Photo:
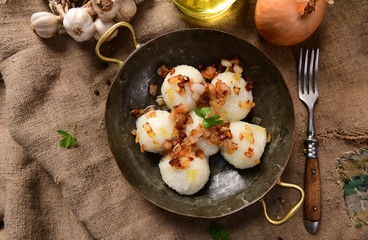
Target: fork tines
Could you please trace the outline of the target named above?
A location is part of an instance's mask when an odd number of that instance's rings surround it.
[[[319,54],[319,50],[317,47],[316,51],[316,55],[314,49],[312,49],[312,51],[310,55],[309,72],[308,71],[308,49],[306,50],[304,64],[304,68],[303,81],[302,79],[303,57],[303,51],[301,48],[300,53],[299,63],[298,74],[298,83],[299,97],[302,95],[309,95],[313,94],[318,96],[318,82],[317,78],[318,68]],[[307,82],[309,82],[308,87],[307,86]]]

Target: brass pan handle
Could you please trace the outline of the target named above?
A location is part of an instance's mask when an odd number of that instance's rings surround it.
[[[281,182],[281,180],[278,180],[277,184],[280,186],[289,188],[293,188],[299,191],[301,196],[300,199],[297,204],[290,209],[283,219],[276,221],[271,219],[268,215],[265,201],[262,199],[259,200],[262,205],[263,205],[264,213],[266,220],[270,223],[274,225],[280,225],[286,222],[292,218],[294,214],[298,211],[302,204],[304,200],[304,195],[305,197],[304,191],[300,186],[293,184]]]
[[[132,35],[132,37],[135,48],[137,48],[141,45],[137,42],[133,26],[130,24],[126,22],[118,22],[109,28],[100,38],[97,43],[95,48],[95,52],[98,58],[103,61],[106,62],[114,63],[118,64],[119,68],[123,63],[123,61],[113,58],[109,58],[104,56],[100,53],[100,49],[101,45],[107,41],[117,29],[121,27],[125,27],[129,29]]]

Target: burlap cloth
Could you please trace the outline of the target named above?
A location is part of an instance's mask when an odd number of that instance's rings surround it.
[[[4,226],[0,232],[1,238],[10,239],[211,239],[206,229],[211,220],[183,217],[158,208],[144,199],[125,182],[108,148],[104,126],[104,110],[109,87],[104,80],[113,78],[117,71],[117,66],[102,64],[94,54],[95,41],[77,43],[65,34],[46,40],[39,38],[30,28],[30,16],[36,11],[48,11],[47,1],[37,0],[24,1],[20,0],[1,0],[0,5],[0,86],[0,184],[0,216]],[[213,220],[225,226],[233,239],[368,239],[367,228],[357,229],[347,215],[336,166],[336,158],[347,151],[367,146],[368,122],[368,27],[368,2],[359,0],[337,1],[333,6],[329,6],[323,22],[313,36],[300,45],[289,47],[276,47],[263,40],[257,33],[254,22],[255,0],[237,1],[226,15],[215,21],[207,22],[197,21],[183,15],[170,0],[146,1],[138,6],[138,11],[131,23],[135,28],[139,42],[144,42],[160,34],[175,30],[196,27],[212,28],[225,31],[252,43],[269,56],[280,69],[290,90],[294,102],[296,121],[296,137],[292,155],[281,180],[303,185],[304,168],[303,141],[306,135],[307,110],[298,99],[296,88],[296,58],[300,47],[308,48],[319,47],[321,52],[319,73],[320,87],[320,97],[315,112],[316,133],[320,140],[319,148],[323,201],[323,218],[320,231],[315,235],[308,234],[303,225],[303,215],[301,210],[288,222],[280,226],[273,226],[265,221],[260,203],[254,204],[232,215]],[[296,191],[283,189],[276,186],[265,197],[271,217],[283,216],[299,197]],[[134,49],[127,30],[121,30],[118,37],[104,47],[104,54],[124,59]],[[75,121],[77,125],[75,132],[80,145],[76,148],[66,149],[59,147],[60,136],[56,133],[57,129],[69,130]],[[100,91],[98,97],[94,90]]]

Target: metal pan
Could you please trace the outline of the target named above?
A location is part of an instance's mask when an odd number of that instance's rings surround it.
[[[204,29],[191,29],[173,32],[162,35],[141,45],[136,40],[133,27],[129,23],[121,22],[113,26],[101,37],[96,47],[96,54],[101,60],[119,64],[119,70],[109,92],[106,105],[105,121],[109,144],[112,152],[122,173],[131,186],[135,189],[145,198],[156,205],[169,211],[182,215],[205,218],[212,218],[224,216],[240,210],[260,200],[264,207],[264,212],[268,221],[276,225],[283,223],[289,219],[300,207],[304,198],[304,192],[298,185],[282,183],[280,177],[287,164],[293,144],[294,130],[295,126],[292,100],[282,76],[275,65],[259,50],[244,40],[220,31]],[[163,80],[156,72],[157,68],[163,64],[174,66],[181,64],[185,64],[193,66],[208,65],[219,62],[221,58],[234,58],[236,55],[244,66],[245,75],[251,77],[254,82],[253,96],[256,105],[244,121],[250,122],[254,115],[263,119],[262,125],[271,133],[271,142],[268,143],[259,165],[250,169],[240,170],[234,168],[224,160],[220,154],[210,157],[210,179],[203,189],[191,196],[184,196],[177,193],[165,185],[161,177],[158,166],[160,158],[159,154],[142,153],[131,132],[135,127],[135,118],[130,114],[130,110],[154,104],[154,99],[148,94],[148,84],[153,83],[160,86]],[[267,216],[266,206],[262,198],[276,184],[297,189],[300,193],[301,197],[299,201],[281,221],[274,221]],[[104,57],[100,53],[100,46],[120,27],[130,28],[136,48],[124,62],[117,59]]]

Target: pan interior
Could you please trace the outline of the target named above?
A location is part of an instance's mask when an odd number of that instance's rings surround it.
[[[274,185],[280,176],[287,163],[292,146],[294,131],[294,116],[292,100],[281,74],[272,62],[265,55],[252,45],[236,37],[219,31],[199,29],[194,29],[170,33],[156,38],[148,42],[131,54],[125,63],[120,69],[114,82],[111,87],[106,106],[106,128],[110,147],[122,173],[130,184],[149,201],[165,209],[179,214],[197,217],[218,217],[226,215],[241,209],[253,203],[266,194]],[[135,118],[129,113],[132,109],[144,107],[155,103],[155,99],[148,94],[148,85],[152,83],[160,86],[163,80],[156,72],[157,68],[163,64],[173,67],[180,64],[185,64],[197,67],[201,65],[206,66],[217,63],[223,58],[229,58],[238,57],[244,68],[243,76],[249,76],[254,81],[253,97],[256,104],[254,108],[244,120],[248,122],[255,116],[263,119],[262,124],[271,134],[271,140],[267,145],[260,164],[250,169],[242,170],[236,169],[226,162],[219,153],[210,157],[210,179],[203,189],[191,196],[183,196],[166,186],[161,177],[158,166],[161,157],[157,154],[147,153],[141,153],[140,148],[131,132],[135,127]]]

